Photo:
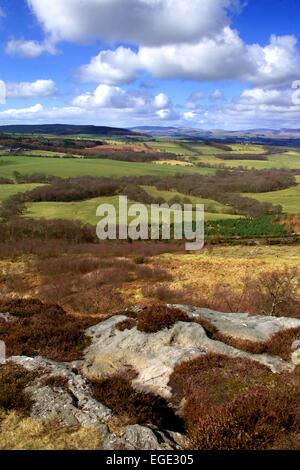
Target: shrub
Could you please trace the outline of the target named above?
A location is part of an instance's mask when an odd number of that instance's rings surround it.
[[[176,322],[181,321],[190,322],[189,316],[184,312],[178,309],[168,307],[164,305],[157,305],[159,304],[147,307],[138,314],[137,330],[148,333],[152,333],[157,332],[165,328],[169,328],[173,326]]]
[[[67,377],[61,376],[48,376],[41,380],[42,385],[47,386],[59,388],[61,388],[64,390],[69,391],[68,386],[68,381]]]
[[[62,308],[57,305],[46,304],[36,301],[32,302],[34,306],[32,309],[30,298],[25,301],[12,300],[12,311],[16,311],[18,318],[8,323],[1,321],[0,337],[6,344],[8,355],[19,355],[36,356],[41,355],[54,360],[58,360],[69,361],[81,358],[81,352],[83,345],[88,344],[88,340],[84,334],[84,330],[97,322],[89,318],[83,318],[76,316],[68,315]],[[8,312],[11,311],[8,301],[5,305]],[[17,309],[15,306],[17,301]]]
[[[300,286],[300,270],[296,267],[288,267],[286,266],[283,268],[265,272],[259,274],[256,279],[246,279],[245,284],[245,289],[251,298],[251,302],[256,311],[268,315],[279,316],[286,315],[293,316],[299,312],[300,302],[298,294]]]
[[[126,414],[129,419],[129,424],[152,424],[166,429],[178,431],[182,429],[182,420],[175,415],[173,411],[168,405],[166,400],[151,393],[141,392],[135,390],[132,386],[129,378],[123,375],[116,375],[110,378],[92,381],[93,392],[96,399],[101,403],[107,406],[113,410],[115,414],[121,416]]]
[[[183,363],[176,367],[170,378],[169,384],[173,391],[172,399],[176,405],[185,397],[183,413],[191,448],[201,450],[265,450],[273,447],[280,435],[288,443],[288,437],[299,433],[300,420],[298,411],[300,394],[299,370],[289,374],[273,374],[267,367],[248,359],[232,358],[215,354],[208,354],[191,361]]]
[[[121,331],[123,331],[129,329],[129,330],[133,328],[137,325],[136,320],[133,319],[133,318],[129,318],[119,322],[116,326],[116,328]]]
[[[25,387],[37,377],[38,373],[36,372],[30,372],[18,365],[8,363],[8,364],[0,366],[0,408],[7,410],[17,410],[23,413],[28,414],[32,405],[32,401],[28,395],[24,391]]]

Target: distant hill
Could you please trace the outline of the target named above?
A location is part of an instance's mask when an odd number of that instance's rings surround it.
[[[75,125],[53,124],[46,124],[44,125],[12,125],[0,126],[0,132],[5,133],[28,134],[48,134],[60,136],[67,135],[75,135],[80,134],[100,136],[141,136],[141,133],[126,129],[102,126],[84,125]]]
[[[142,132],[145,134],[155,137],[167,137],[188,140],[201,140],[221,141],[227,143],[254,143],[266,145],[293,146],[300,147],[300,129],[263,129],[253,129],[237,131],[228,131],[220,129],[208,130],[193,128],[185,128],[149,126],[131,128],[130,130],[136,132]]]

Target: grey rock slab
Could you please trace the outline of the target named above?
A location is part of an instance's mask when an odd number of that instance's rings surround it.
[[[168,306],[179,308],[187,313],[192,318],[202,318],[211,322],[219,331],[225,335],[231,336],[235,338],[244,339],[254,341],[265,341],[271,338],[276,333],[282,330],[300,327],[300,320],[293,318],[255,315],[251,315],[246,313],[231,313],[217,312],[209,309],[179,305],[170,305]]]
[[[103,421],[107,421],[112,415],[112,411],[93,398],[91,388],[86,378],[77,372],[72,371],[74,364],[70,363],[60,363],[40,357],[33,358],[22,356],[13,356],[8,360],[22,366],[28,370],[43,370],[42,375],[26,388],[26,392],[28,392],[34,402],[32,409],[31,416],[44,422],[55,418],[63,425],[68,426],[78,424],[88,427],[98,426]],[[56,376],[65,377],[68,381],[67,390],[57,387],[43,386],[42,381],[46,378]]]
[[[292,370],[293,365],[284,361],[280,358],[266,355],[256,355],[248,353],[209,338],[202,326],[196,323],[178,322],[172,327],[155,333],[146,333],[138,331],[136,327],[129,330],[120,331],[116,327],[117,323],[125,319],[125,315],[117,315],[86,330],[86,334],[92,338],[91,344],[85,351],[85,361],[81,369],[83,374],[90,378],[101,378],[123,371],[131,367],[139,374],[132,382],[137,389],[150,391],[169,399],[171,391],[168,386],[169,379],[176,365],[198,357],[202,354],[213,353],[223,354],[232,357],[239,357],[248,358],[259,362],[267,366],[274,372],[278,372]],[[248,317],[245,313],[242,321],[248,321]],[[237,319],[232,322],[238,327]],[[294,325],[298,321],[289,323]],[[181,305],[176,307],[184,309]],[[189,314],[198,313],[193,311]],[[190,308],[186,307],[185,312]]]
[[[103,450],[171,450],[177,447],[171,445],[169,440],[163,434],[159,433],[155,434],[151,428],[139,425],[130,425],[125,427],[125,432],[120,436],[113,434],[109,434],[103,441],[102,446]]]
[[[16,317],[14,317],[9,313],[4,313],[0,312],[0,318],[6,321],[7,322],[13,321],[12,320]]]

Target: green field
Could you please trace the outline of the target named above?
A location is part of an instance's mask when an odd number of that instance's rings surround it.
[[[167,165],[159,165],[148,163],[122,162],[113,160],[95,159],[69,159],[47,158],[16,156],[5,157],[4,164],[0,164],[0,176],[5,177],[12,177],[14,171],[18,171],[22,174],[32,174],[36,172],[42,172],[51,175],[63,177],[75,177],[85,175],[111,177],[150,175],[164,176],[173,175],[179,172],[184,173],[214,174],[216,170],[207,168],[197,168]]]
[[[204,144],[200,142],[190,142],[168,141],[158,141],[152,142],[146,142],[147,146],[155,150],[163,151],[173,153],[177,155],[188,156],[196,156],[200,154],[207,155],[213,155],[219,153],[224,153],[224,150],[218,149],[214,147]]]
[[[119,210],[119,203],[118,196],[112,196],[110,197],[95,198],[88,200],[68,203],[62,202],[50,202],[32,203],[27,205],[28,209],[26,216],[35,218],[44,217],[48,219],[57,218],[62,218],[74,220],[80,220],[85,223],[89,223],[95,225],[101,220],[96,214],[97,207],[101,204],[111,204],[115,207],[117,216],[118,218]],[[218,214],[205,212],[205,220],[215,220],[240,218],[240,216],[235,216],[224,214]],[[133,205],[135,201],[129,201],[129,206]],[[129,217],[130,222],[134,217]]]
[[[261,202],[269,202],[275,205],[281,204],[283,208],[283,211],[290,214],[300,214],[300,176],[297,176],[296,179],[299,184],[290,188],[278,191],[271,192],[265,193],[252,193],[242,194],[242,195],[255,198]]]
[[[74,159],[50,158],[51,155],[64,155],[56,152],[43,151],[36,150],[34,151],[26,151],[26,154],[43,155],[48,158],[19,155],[9,155],[0,157],[0,176],[12,178],[14,171],[29,175],[38,172],[61,177],[74,177],[86,175],[104,177],[114,177],[152,175],[164,177],[178,173],[189,174],[214,174],[216,169],[160,164],[127,162],[103,159]],[[300,150],[296,148],[291,148],[285,153],[280,153],[281,149],[278,147],[278,154],[268,156],[269,161],[237,160],[221,160],[215,155],[228,152],[200,142],[183,142],[176,140],[158,140],[146,142],[147,146],[157,150],[183,155],[186,161],[193,157],[200,162],[216,165],[223,164],[230,167],[245,166],[258,169],[269,168],[300,168]],[[112,203],[118,210],[118,202],[117,197],[109,197],[69,203],[42,202],[28,205],[27,216],[38,217],[77,219],[94,224],[100,220],[95,216],[97,206],[102,203]],[[291,214],[299,213],[300,191],[300,176],[297,176],[298,186],[276,192],[252,194],[248,193],[243,195],[265,202],[269,202],[275,205],[282,204],[284,212]],[[194,197],[188,197],[193,204],[204,204],[209,207],[206,216],[206,220],[233,219],[239,217],[221,213],[227,207],[213,200]],[[0,185],[0,202],[14,194],[33,189],[41,184],[16,184],[12,185]],[[144,190],[154,197],[161,197],[168,203],[173,196],[179,196],[183,202],[185,195],[174,191],[162,191],[150,186],[144,186]],[[266,152],[264,147],[257,145],[229,144],[233,152],[243,154],[247,153],[258,154]],[[109,139],[117,144],[118,139]],[[208,212],[211,207],[212,213]]]
[[[216,157],[219,154],[231,153],[199,142],[157,141],[155,142],[147,142],[147,146],[153,149],[163,151],[170,152],[183,157],[187,160],[191,157],[196,157],[196,162],[213,165],[218,165],[223,164],[228,167],[236,167],[243,166],[248,168],[263,169],[281,168],[300,169],[300,150],[297,148],[291,148],[286,152],[282,153],[281,147],[271,147],[277,149],[278,153],[267,156],[267,160],[223,160]],[[239,153],[242,155],[247,153],[260,155],[266,152],[263,146],[258,145],[232,144],[227,145],[232,148],[232,153]]]
[[[228,207],[217,202],[213,200],[191,196],[187,196],[182,193],[175,191],[168,191],[155,189],[157,188],[153,186],[141,186],[147,193],[156,198],[160,197],[164,198],[166,202],[170,202],[168,201],[175,196],[179,196],[182,204],[184,198],[188,198],[193,205],[198,204],[203,204],[208,205],[214,208],[217,212],[221,212],[222,208],[223,209],[229,208]]]
[[[34,189],[39,186],[43,186],[42,185],[41,183],[35,184],[31,183],[33,184],[0,184],[0,202],[1,202],[9,197],[18,193],[28,191]]]

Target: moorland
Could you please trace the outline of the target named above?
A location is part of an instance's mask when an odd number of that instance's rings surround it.
[[[300,318],[300,150],[297,139],[290,136],[284,144],[271,136],[232,137],[177,135],[150,135],[141,129],[128,130],[69,126],[28,129],[0,128],[0,339],[6,343],[7,356],[43,357],[60,362],[82,360],[90,341],[85,332],[87,328],[107,320],[117,312],[141,304],[146,310],[143,332],[157,332],[179,321],[188,321],[182,312],[168,312],[164,305],[188,305],[234,314],[244,312],[254,316]],[[299,413],[300,359],[289,373],[271,372],[267,367],[248,359],[240,361],[212,353],[207,356],[178,364],[170,377],[170,387],[173,391],[168,403],[160,401],[145,390],[135,390],[133,383],[135,371],[112,375],[92,383],[96,397],[116,413],[109,423],[111,432],[122,432],[124,426],[134,424],[163,426],[156,418],[166,407],[175,409],[182,423],[175,429],[185,436],[185,446],[191,449],[300,449]],[[205,247],[199,252],[185,252],[184,240],[154,241],[98,241],[96,234],[96,207],[105,201],[118,207],[118,195],[127,195],[130,203],[141,202],[149,207],[154,203],[205,204]],[[31,448],[101,448],[101,437],[81,425],[65,428],[58,422],[37,424],[31,413],[32,400],[24,390],[33,378],[24,368],[8,362],[0,367],[0,448],[26,449]],[[212,324],[201,322],[209,337],[253,354],[268,354],[290,362],[291,346],[300,340],[300,327],[289,329],[257,344],[225,338]],[[133,317],[123,327],[130,329],[143,319]],[[67,385],[56,378],[52,385],[63,389]],[[196,407],[201,399],[206,405]]]

